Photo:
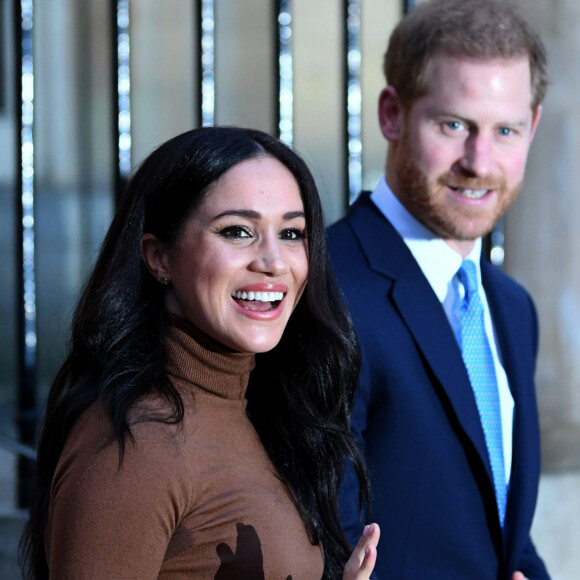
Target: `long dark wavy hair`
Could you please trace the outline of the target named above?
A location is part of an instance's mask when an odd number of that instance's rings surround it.
[[[261,131],[231,127],[205,127],[181,134],[160,146],[146,159],[130,181],[73,316],[69,354],[55,378],[47,402],[46,413],[38,447],[37,490],[29,521],[21,542],[21,561],[25,577],[37,579],[49,578],[44,541],[52,478],[67,436],[80,415],[99,398],[106,406],[114,424],[122,462],[126,441],[132,438],[127,412],[140,398],[154,391],[171,403],[172,415],[157,420],[180,422],[183,417],[183,401],[166,374],[167,355],[164,340],[164,289],[147,270],[142,259],[142,234],[151,233],[170,247],[178,242],[185,222],[203,200],[209,185],[238,163],[260,156],[273,156],[291,171],[299,186],[306,215],[309,261],[308,283],[279,343],[271,352],[257,355],[247,394],[247,412],[279,474],[292,495],[313,543],[320,544],[325,558],[324,579],[339,578],[350,550],[337,518],[338,487],[344,460],[353,462],[361,480],[362,500],[368,500],[368,483],[363,461],[349,430],[349,413],[360,362],[356,337],[331,270],[325,235],[323,213],[315,183],[304,161],[284,143]]]

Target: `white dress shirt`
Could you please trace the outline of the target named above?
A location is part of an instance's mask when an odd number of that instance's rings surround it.
[[[411,215],[392,192],[383,175],[371,195],[371,199],[401,236],[416,260],[444,309],[456,337],[459,343],[459,306],[464,295],[464,288],[455,276],[464,258]],[[506,484],[509,482],[512,458],[512,437],[514,401],[510,391],[507,376],[502,365],[488,304],[481,280],[480,260],[481,254],[481,239],[478,239],[469,255],[465,258],[473,261],[476,266],[479,292],[484,308],[484,323],[493,358],[498,385],[501,411],[504,458],[505,464]]]

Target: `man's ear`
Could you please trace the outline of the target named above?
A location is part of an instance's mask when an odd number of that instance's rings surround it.
[[[537,127],[542,114],[543,108],[542,110],[542,105],[539,105],[534,113],[532,123],[531,133],[530,136],[530,142],[532,141],[534,136],[536,132]]]
[[[379,97],[378,110],[379,122],[382,133],[388,141],[398,141],[400,137],[403,126],[404,115],[402,106],[397,92],[395,88],[391,86],[387,86],[382,91]]]
[[[167,258],[167,250],[159,239],[154,234],[146,233],[142,239],[142,258],[146,266],[152,275],[162,284],[167,284],[170,279]]]

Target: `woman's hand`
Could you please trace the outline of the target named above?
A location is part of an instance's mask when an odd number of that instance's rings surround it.
[[[376,548],[380,537],[380,527],[375,523],[365,526],[363,533],[345,566],[343,576],[343,580],[368,580],[374,568],[377,556],[377,552]]]

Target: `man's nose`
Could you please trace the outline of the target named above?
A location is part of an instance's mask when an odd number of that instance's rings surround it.
[[[459,162],[462,169],[474,177],[486,177],[492,172],[493,156],[493,146],[492,139],[488,136],[480,134],[474,134],[469,136],[465,142],[464,154]]]

